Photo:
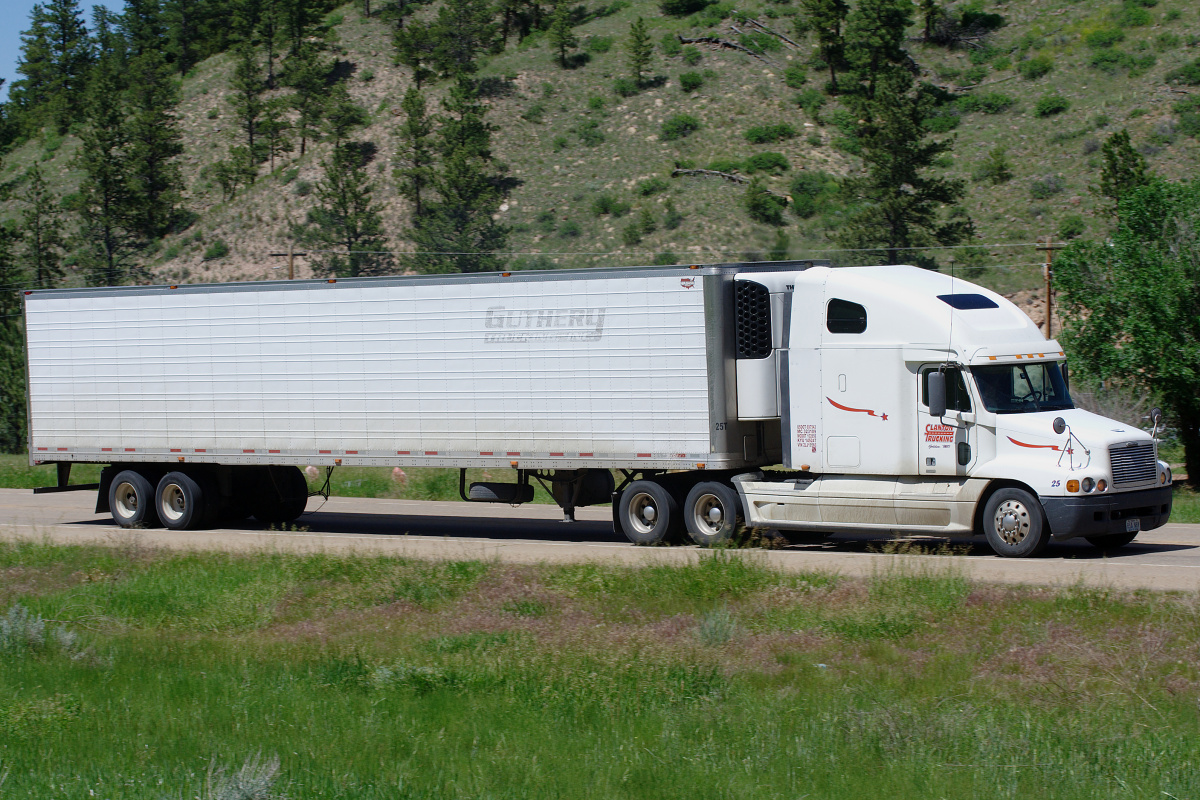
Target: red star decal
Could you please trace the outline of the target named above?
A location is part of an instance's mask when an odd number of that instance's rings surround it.
[[[881,416],[881,420],[883,421],[887,421],[888,417],[889,416],[885,413],[884,412]]]

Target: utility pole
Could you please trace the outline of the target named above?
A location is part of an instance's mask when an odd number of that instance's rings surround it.
[[[1052,338],[1052,313],[1053,309],[1052,290],[1052,261],[1054,251],[1060,247],[1053,242],[1052,236],[1046,236],[1045,245],[1038,246],[1038,250],[1045,251],[1044,277],[1045,281],[1045,313],[1046,317],[1045,328],[1045,335],[1047,339]]]
[[[282,252],[275,252],[268,254],[273,257],[287,257],[288,280],[293,280],[295,277],[294,261],[296,256],[308,256],[307,252],[303,251],[298,252],[294,251],[294,246],[290,244],[286,253]]]

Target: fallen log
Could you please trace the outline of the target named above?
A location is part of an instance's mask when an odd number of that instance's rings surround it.
[[[676,34],[678,39],[683,44],[707,44],[727,49],[730,49],[748,54],[752,57],[769,64],[774,64],[772,62],[761,55],[735,42],[717,37],[708,36],[691,38]]]

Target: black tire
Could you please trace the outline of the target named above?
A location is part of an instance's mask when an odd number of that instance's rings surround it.
[[[696,484],[688,494],[684,504],[684,522],[689,536],[698,546],[709,547],[729,541],[737,534],[743,517],[740,500],[737,493],[733,488],[721,483],[709,481]]]
[[[1137,532],[1122,533],[1085,537],[1087,542],[1096,547],[1103,550],[1109,550],[1121,548],[1131,543],[1139,533]]]
[[[640,480],[632,483],[622,492],[619,505],[618,518],[623,533],[633,544],[646,545],[658,544],[674,537],[679,527],[679,513],[676,501],[666,489],[654,481]]]
[[[142,474],[133,470],[123,470],[114,477],[109,487],[108,500],[110,511],[115,522],[122,528],[141,528],[156,527],[160,524],[155,503],[156,494],[154,484]]]
[[[1021,558],[1037,556],[1047,546],[1050,537],[1043,510],[1037,498],[1026,490],[1015,488],[1001,488],[990,497],[985,507],[982,521],[983,531],[989,544],[998,556]]]
[[[155,507],[162,524],[170,530],[189,530],[204,526],[208,519],[213,501],[220,501],[205,483],[183,472],[169,472],[159,481],[155,494]]]
[[[279,467],[267,467],[262,474],[259,495],[256,499],[253,508],[253,516],[260,522],[268,524],[283,524],[292,522],[304,513],[308,498],[308,485],[303,473],[298,467],[283,466]]]

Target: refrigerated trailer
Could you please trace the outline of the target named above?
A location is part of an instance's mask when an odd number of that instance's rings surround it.
[[[701,546],[726,541],[745,526],[817,533],[856,531],[983,535],[1001,556],[1033,556],[1051,540],[1084,537],[1100,547],[1119,546],[1169,519],[1172,480],[1151,433],[1077,409],[1070,400],[1064,352],[1004,297],[956,278],[908,266],[836,268],[815,261],[35,291],[25,293],[31,462],[59,464],[59,488],[66,489],[73,462],[103,463],[96,507],[124,527],[159,525],[180,531],[250,514],[265,522],[288,522],[303,513],[309,493],[300,465],[459,468],[462,499],[517,504],[533,500],[535,482],[546,486],[569,520],[579,506],[612,503],[615,526],[636,544],[667,542],[684,532]],[[467,468],[512,469],[512,482],[465,483]]]

